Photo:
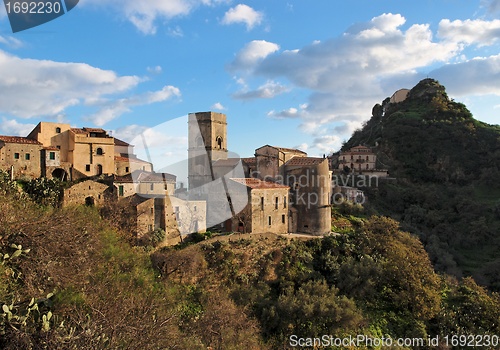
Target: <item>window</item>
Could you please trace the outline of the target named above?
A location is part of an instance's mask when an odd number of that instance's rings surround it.
[[[128,173],[129,171],[129,167],[125,167],[125,172]]]
[[[222,137],[218,136],[216,139],[217,147],[217,149],[222,149],[223,141]]]
[[[61,146],[59,145],[56,146],[57,149],[61,149]]]
[[[366,164],[366,169],[369,169],[369,164]]]
[[[119,196],[124,196],[124,187],[123,185],[119,185],[118,190],[119,188]]]
[[[285,224],[286,220],[286,217],[283,213],[282,218],[282,224]]]
[[[103,168],[101,164],[98,164],[97,167],[97,175],[102,175],[103,171]]]
[[[99,148],[96,149],[96,154],[99,155],[103,155],[103,149],[99,147]]]
[[[284,196],[283,203],[283,208],[286,208],[287,206],[287,198],[288,197]]]
[[[18,153],[14,153],[14,159],[19,159],[20,158],[20,154]]]
[[[87,164],[85,169],[88,173],[90,170],[90,164]]]
[[[261,197],[261,210],[264,210],[264,197]]]
[[[49,152],[49,159],[51,160],[55,160],[55,152]]]
[[[271,216],[268,216],[268,224],[270,227],[272,223],[272,219]]]
[[[150,208],[150,213],[153,214],[154,214],[154,208]]]
[[[150,185],[150,190],[153,191],[154,189],[154,185],[152,182]]]
[[[30,155],[31,154],[27,153],[25,155],[25,160],[30,160]]]
[[[279,203],[279,199],[277,196],[275,199],[275,209],[278,209]]]
[[[369,161],[369,156],[366,156],[366,161]]]
[[[56,127],[56,133],[61,133],[61,128],[60,127]]]
[[[148,230],[151,231],[153,230],[153,227],[150,223],[148,226]]]
[[[197,207],[196,205],[193,207],[193,211],[197,211]]]

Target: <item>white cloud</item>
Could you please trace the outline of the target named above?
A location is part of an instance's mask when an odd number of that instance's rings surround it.
[[[0,35],[0,43],[5,45],[11,48],[15,49],[19,48],[23,46],[23,42],[16,38],[11,36],[4,36]]]
[[[91,120],[96,126],[101,126],[118,117],[123,114],[131,111],[131,107],[145,105],[165,101],[175,96],[179,98],[181,94],[178,88],[171,86],[165,86],[162,90],[151,92],[147,92],[143,94],[131,96],[132,97],[118,99],[104,104],[104,106],[96,113],[85,118]]]
[[[167,33],[169,36],[176,37],[183,37],[184,35],[183,30],[178,26],[177,26],[173,28],[169,28],[167,29]]]
[[[2,122],[0,126],[0,132],[5,135],[14,136],[26,136],[33,130],[36,125],[29,123],[20,123],[14,119],[8,119],[3,116]]]
[[[125,92],[135,87],[140,83],[141,79],[136,76],[118,76],[115,72],[101,69],[82,63],[68,63],[45,60],[25,59],[11,55],[0,50],[0,103],[0,112],[14,116],[25,118],[50,116],[51,117],[63,113],[66,108],[80,104],[84,101],[99,100],[105,96]]]
[[[483,7],[485,7],[492,13],[500,12],[500,0],[482,0],[481,3]]]
[[[214,110],[226,110],[226,106],[225,108],[220,102],[217,102],[211,106],[211,109]]]
[[[320,136],[316,137],[313,141],[313,144],[311,148],[315,148],[327,154],[339,149],[341,145],[341,140],[339,136],[335,135],[322,135],[324,136]]]
[[[478,45],[480,47],[495,44],[500,36],[500,20],[496,19],[491,21],[477,20],[467,20],[463,21],[459,20],[451,21],[447,19],[442,19],[439,24],[438,36],[446,40],[457,43],[474,44]]]
[[[233,97],[237,99],[247,100],[251,99],[264,98],[266,99],[273,98],[278,95],[289,91],[289,88],[276,82],[269,80],[264,84],[259,87],[255,90],[249,91],[240,91],[234,94],[233,93]]]
[[[258,25],[262,22],[263,18],[263,14],[244,4],[239,4],[233,8],[229,9],[225,14],[221,22],[223,24],[229,25],[236,23],[241,23],[246,24],[247,30],[251,30],[254,26]]]
[[[458,78],[463,77],[476,81],[469,87],[479,92],[481,83],[485,90],[493,86],[494,82],[500,81],[496,72],[497,59],[468,61],[465,57],[460,58],[466,45],[473,43],[484,44],[493,42],[498,25],[497,21],[456,22],[454,27],[445,21],[441,21],[439,37],[435,39],[428,24],[414,24],[404,27],[406,19],[398,14],[383,14],[367,22],[354,25],[346,30],[342,35],[319,42],[316,41],[299,49],[278,51],[280,46],[272,43],[252,42],[246,45],[236,56],[228,68],[248,73],[247,82],[250,78],[271,81],[282,77],[291,83],[291,89],[296,87],[310,91],[307,104],[304,108],[291,107],[280,112],[271,111],[268,115],[274,118],[298,118],[302,119],[301,130],[314,136],[316,141],[309,147],[324,150],[332,145],[339,144],[337,139],[328,139],[320,132],[333,123],[337,126],[335,133],[343,132],[339,137],[349,137],[348,133],[370,117],[372,107],[400,88],[413,86],[428,73],[426,69],[460,59],[463,65],[446,66],[442,69],[454,69],[452,74],[443,74]],[[458,40],[458,32],[471,30],[475,25],[481,31],[480,35]],[[486,70],[478,75],[480,79],[475,79],[473,70],[468,73],[458,74],[459,70],[467,66]],[[461,83],[462,89],[466,89],[467,84]]]
[[[147,71],[150,73],[155,74],[160,74],[162,71],[162,67],[158,65],[157,66],[151,67],[147,67]]]
[[[279,45],[274,43],[263,40],[253,40],[247,44],[237,53],[235,58],[229,66],[230,70],[251,70],[261,61],[271,54],[279,50]]]
[[[213,6],[222,3],[226,3],[226,0],[139,0],[109,0],[105,1],[99,0],[85,0],[80,3],[100,7],[106,7],[111,8],[115,11],[123,14],[127,20],[131,22],[138,30],[145,34],[155,34],[157,30],[156,23],[158,19],[168,20],[180,16],[184,16],[190,13],[199,6]]]
[[[474,95],[483,95],[494,94],[500,97],[500,55],[495,56],[475,58],[465,62],[445,65],[431,72],[431,76],[436,78],[446,87],[449,94],[457,96]]]

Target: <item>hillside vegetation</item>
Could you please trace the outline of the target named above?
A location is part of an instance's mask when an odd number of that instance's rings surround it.
[[[372,212],[389,216],[401,222],[403,228],[419,236],[424,244],[436,269],[458,276],[473,276],[479,283],[500,291],[500,185],[500,126],[486,124],[475,119],[464,105],[449,99],[443,86],[433,79],[425,79],[413,88],[405,101],[391,105],[388,99],[373,107],[373,115],[363,128],[355,132],[349,141],[344,145],[344,149],[361,144],[372,146],[378,155],[380,167],[389,169],[391,176],[398,178],[396,183],[381,182],[378,188],[367,188]]]
[[[364,335],[372,337],[425,337],[429,335],[474,334],[500,334],[500,299],[468,278],[460,280],[436,274],[419,240],[399,229],[398,223],[389,218],[375,217],[364,220],[352,218],[351,229],[341,236],[305,241],[297,241],[274,235],[234,235],[221,240],[214,238],[190,245],[153,251],[135,246],[126,232],[116,231],[94,208],[80,207],[57,209],[36,205],[19,192],[15,184],[4,182],[0,202],[0,301],[2,305],[0,345],[1,349],[208,349],[287,349],[292,334],[302,337]]]

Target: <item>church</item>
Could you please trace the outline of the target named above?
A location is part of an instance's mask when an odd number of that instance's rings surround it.
[[[331,208],[330,204],[332,176],[329,168],[328,159],[324,158],[309,157],[301,150],[265,145],[256,149],[253,157],[243,158],[229,156],[227,145],[227,123],[225,114],[212,112],[189,113],[188,160],[188,177],[190,200],[206,200],[207,210],[207,227],[217,226],[223,231],[251,233],[256,232],[290,233],[302,233],[316,235],[328,234],[331,230]]]

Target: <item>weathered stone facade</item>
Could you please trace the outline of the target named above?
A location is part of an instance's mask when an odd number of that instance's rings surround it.
[[[288,213],[289,201],[289,187],[272,182],[251,178],[243,178],[241,179],[233,178],[231,186],[240,187],[242,186],[246,188],[232,191],[236,193],[246,193],[249,199],[246,207],[226,223],[226,229],[234,232],[251,233],[267,232],[280,234],[284,234],[288,232],[289,217]]]
[[[85,180],[74,185],[69,188],[64,190],[63,199],[63,206],[80,205],[98,206],[103,205],[106,201],[116,199],[112,189],[109,185],[91,180]]]
[[[18,179],[31,179],[41,177],[41,166],[42,162],[41,157],[43,146],[40,142],[23,137],[9,136],[0,136],[0,169],[10,172],[13,178]]]

